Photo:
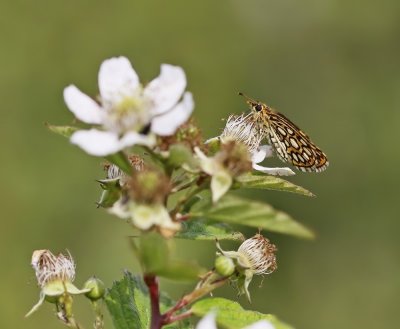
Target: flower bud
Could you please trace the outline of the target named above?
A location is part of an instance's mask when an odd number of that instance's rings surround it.
[[[235,271],[235,265],[232,259],[228,257],[224,256],[220,255],[222,256],[218,256],[215,261],[215,268],[216,272],[222,276],[228,276],[232,275]]]
[[[105,293],[105,286],[103,282],[99,279],[93,276],[86,281],[83,287],[85,289],[89,289],[91,290],[86,293],[85,292],[85,296],[89,298],[90,300],[95,301],[104,297]]]

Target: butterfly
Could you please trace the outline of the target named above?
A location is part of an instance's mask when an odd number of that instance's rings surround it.
[[[248,120],[252,120],[257,126],[258,131],[263,137],[268,139],[270,145],[272,145],[278,156],[283,162],[287,162],[291,164],[301,171],[306,172],[320,172],[325,170],[329,164],[327,157],[321,149],[312,142],[308,135],[281,113],[277,112],[267,105],[261,102],[256,101],[241,93],[239,95],[244,96],[251,110],[251,114],[248,116]]]

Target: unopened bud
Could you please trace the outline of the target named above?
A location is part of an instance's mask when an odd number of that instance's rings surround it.
[[[234,262],[231,258],[224,256],[220,255],[222,256],[218,256],[215,261],[215,268],[216,272],[222,276],[229,276],[233,274],[235,270],[235,266]]]
[[[103,282],[99,279],[95,277],[92,277],[86,281],[83,288],[85,289],[89,289],[91,290],[86,293],[85,292],[85,296],[89,298],[90,300],[95,301],[104,297],[105,293],[105,286]]]

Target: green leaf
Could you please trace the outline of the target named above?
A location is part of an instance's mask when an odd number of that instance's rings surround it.
[[[69,138],[74,132],[78,130],[78,128],[77,127],[69,126],[62,126],[52,125],[48,123],[45,123],[46,127],[51,131],[62,136]]]
[[[193,261],[180,260],[172,258],[171,253],[171,248],[172,240],[168,241],[156,233],[148,233],[146,234],[142,234],[137,244],[134,244],[135,251],[141,263],[144,272],[148,274],[153,274],[174,280],[185,281],[197,280],[201,274],[206,272]]]
[[[105,299],[106,304],[111,316],[116,329],[145,329],[149,328],[150,320],[150,303],[147,288],[140,277],[134,276],[129,272],[125,272],[122,280],[113,283],[112,288],[108,290]]]
[[[245,188],[264,189],[282,191],[290,192],[312,197],[315,196],[313,193],[302,187],[294,184],[281,178],[273,176],[267,175],[263,175],[248,173],[236,177],[235,188]]]
[[[226,329],[240,329],[250,325],[261,320],[267,320],[273,325],[275,329],[294,329],[289,325],[279,320],[278,320],[276,316],[268,314],[263,314],[258,312],[245,310],[237,303],[223,298],[207,298],[199,301],[192,305],[191,310],[196,316],[202,317],[211,312],[216,312],[216,320],[217,324]]]
[[[126,271],[123,278],[120,281],[114,282],[112,288],[108,290],[105,299],[106,304],[114,325],[115,329],[148,329],[150,325],[150,301],[147,287],[140,276],[135,276]],[[163,313],[176,303],[165,294],[161,292],[160,297],[160,309]],[[172,329],[189,329],[193,327],[187,319],[170,325],[165,327]]]
[[[254,227],[280,233],[292,235],[303,238],[311,239],[314,238],[313,232],[293,219],[287,214],[281,211],[276,210],[270,205],[230,195],[226,195],[217,204],[213,205],[210,197],[206,197],[203,201],[196,204],[191,211],[192,218],[201,218],[210,220]]]
[[[230,226],[224,223],[212,223],[202,220],[190,220],[182,223],[182,230],[174,236],[176,238],[194,240],[236,240],[243,241],[244,237],[242,233],[234,231]]]

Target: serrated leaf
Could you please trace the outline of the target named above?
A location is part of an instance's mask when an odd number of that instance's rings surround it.
[[[196,316],[202,317],[211,312],[216,312],[216,320],[217,324],[226,329],[240,329],[255,323],[261,320],[269,321],[274,327],[276,329],[294,329],[289,325],[279,320],[278,320],[276,316],[268,314],[263,314],[255,311],[245,310],[236,302],[222,298],[206,298],[197,302],[192,305],[191,310]]]
[[[315,196],[313,193],[302,187],[294,184],[281,178],[273,176],[267,175],[262,175],[247,173],[236,177],[234,187],[239,188],[245,188],[264,189],[282,191],[290,192],[303,195],[312,197]]]
[[[46,123],[45,122],[46,127],[51,131],[62,136],[69,138],[74,132],[78,130],[78,128],[77,127],[69,126],[61,126],[53,125]]]
[[[111,316],[116,329],[146,329],[149,327],[150,319],[150,303],[148,295],[147,288],[140,277],[134,276],[129,272],[125,272],[122,280],[113,283],[112,289],[108,289],[105,299],[106,304]]]
[[[174,259],[171,255],[171,249],[170,245],[174,242],[171,240],[168,242],[157,233],[148,233],[142,235],[135,247],[135,251],[140,261],[145,273],[157,275],[162,277],[174,280],[187,281],[196,280],[205,271],[193,261],[182,260]]]
[[[227,195],[221,199],[218,203],[213,205],[210,197],[206,197],[205,199],[194,206],[191,211],[192,218],[201,218],[221,222],[244,225],[299,237],[310,239],[314,238],[313,232],[301,224],[296,221],[289,215],[281,211],[276,210],[268,204],[257,202],[231,195]]]
[[[190,220],[182,223],[182,230],[175,235],[176,238],[194,240],[230,240],[243,241],[244,237],[242,233],[234,231],[230,226],[224,223],[209,223],[203,220]]]
[[[150,324],[150,301],[147,287],[140,276],[136,276],[126,271],[123,278],[120,281],[114,282],[112,288],[108,290],[105,299],[106,304],[114,325],[115,329],[148,329]],[[175,304],[165,293],[161,293],[160,300],[160,309],[162,313]],[[189,329],[193,328],[189,321],[185,320],[166,326],[166,328],[175,329]]]

